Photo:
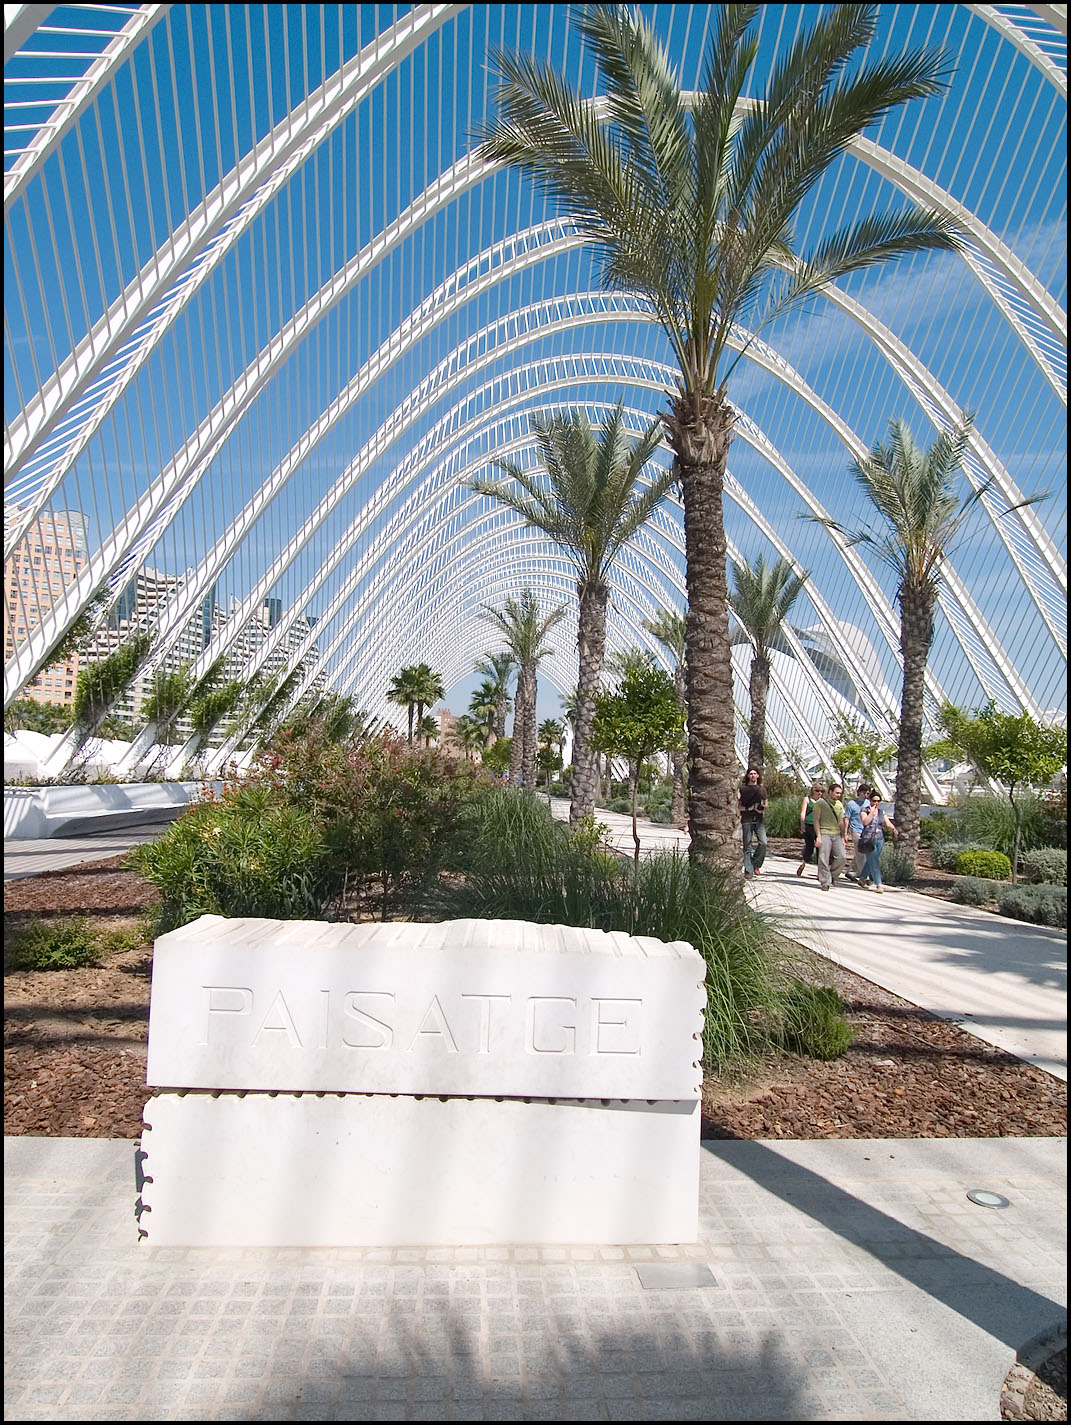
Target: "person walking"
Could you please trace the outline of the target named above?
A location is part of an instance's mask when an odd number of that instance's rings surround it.
[[[845,810],[847,825],[845,833],[845,849],[847,855],[850,844],[851,850],[852,870],[845,873],[849,881],[862,881],[865,852],[859,848],[859,839],[863,831],[862,814],[863,808],[869,808],[870,788],[862,784],[857,787],[855,796],[846,803]]]
[[[749,767],[740,788],[739,807],[741,821],[744,876],[749,879],[760,874],[767,848],[767,837],[764,816],[768,803],[768,794],[761,782],[761,774],[757,768]],[[752,847],[753,840],[756,844],[754,851]]]
[[[880,864],[880,859],[886,832],[890,832],[896,838],[898,832],[890,817],[882,811],[879,792],[871,790],[869,806],[860,814],[863,828],[858,844],[866,852],[863,871],[864,881],[870,881],[870,888],[877,892],[884,892]]]
[[[815,850],[814,807],[816,800],[824,794],[824,788],[815,782],[803,796],[800,809],[800,827],[803,844],[802,858],[796,870],[797,877],[801,877],[807,865],[811,863]]]
[[[840,790],[839,786],[830,788],[828,792],[816,801],[814,813],[815,841],[817,856],[818,879],[820,890],[827,891],[838,882],[846,861],[843,834],[844,813],[842,803],[839,812],[836,805],[839,799],[836,794]]]

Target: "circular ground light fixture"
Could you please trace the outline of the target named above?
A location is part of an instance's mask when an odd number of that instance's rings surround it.
[[[967,1198],[976,1205],[984,1207],[998,1209],[1007,1208],[1011,1205],[1009,1200],[1001,1195],[990,1190],[978,1188],[973,1188],[966,1193]]]

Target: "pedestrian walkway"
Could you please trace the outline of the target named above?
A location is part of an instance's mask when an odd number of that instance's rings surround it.
[[[134,1144],[103,1140],[9,1139],[5,1141],[7,1420],[998,1420],[1000,1387],[1020,1347],[1065,1314],[1065,1144],[1057,1139],[706,1143],[702,1152],[700,1238],[695,1245],[641,1248],[592,1247],[299,1250],[154,1249],[136,1240]],[[974,1206],[965,1194],[979,1186],[1009,1199],[1003,1211]]]
[[[50,871],[61,870],[123,854],[133,846],[156,839],[171,823],[171,819],[158,822],[74,837],[27,840],[4,840],[4,882]]]
[[[1067,1080],[1066,939],[1064,932],[1031,925],[898,887],[888,887],[881,897],[844,880],[829,893],[820,892],[812,867],[799,879],[795,873],[798,862],[769,855],[758,879],[748,884],[748,893],[758,907],[777,916],[789,937],[918,1006],[963,1026],[979,1038]],[[687,833],[640,821],[641,854],[688,846]],[[599,809],[596,818],[609,828],[611,842],[621,851],[633,851],[631,818]],[[568,802],[554,802],[555,815],[568,818]]]

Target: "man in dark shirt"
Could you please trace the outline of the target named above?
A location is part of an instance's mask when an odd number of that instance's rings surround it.
[[[740,788],[739,801],[742,833],[744,874],[746,879],[759,875],[767,851],[767,837],[763,814],[768,804],[768,795],[761,781],[761,774],[757,768],[750,767]]]

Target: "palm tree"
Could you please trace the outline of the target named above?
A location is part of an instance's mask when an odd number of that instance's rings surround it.
[[[484,725],[484,746],[489,746],[495,738],[499,704],[498,690],[491,678],[485,678],[470,696],[469,713]]]
[[[687,714],[685,654],[686,644],[686,620],[682,614],[664,608],[651,620],[644,620],[644,626],[667,649],[673,660],[672,674],[675,692],[682,710]],[[671,807],[671,816],[675,826],[683,828],[686,824],[684,777],[686,761],[685,747],[681,742],[670,753],[673,772],[673,789]]]
[[[543,474],[535,475],[506,460],[493,462],[514,484],[479,478],[469,481],[471,489],[500,500],[569,551],[577,574],[579,667],[577,718],[574,730],[570,820],[574,823],[594,811],[596,774],[590,736],[605,649],[609,569],[624,544],[638,531],[674,481],[672,471],[658,471],[647,486],[640,483],[642,471],[661,441],[660,423],[654,422],[635,442],[629,441],[623,418],[623,403],[619,402],[611,417],[595,431],[582,411],[530,417]]]
[[[408,713],[408,742],[412,744],[416,701],[415,690],[414,665],[399,671],[392,680],[386,694],[388,701],[406,708]]]
[[[551,651],[545,643],[548,634],[564,616],[564,608],[557,606],[544,616],[531,589],[526,588],[518,601],[508,596],[501,610],[485,605],[483,614],[497,625],[519,666],[514,713],[514,729],[509,771],[510,784],[534,787],[537,755],[536,732],[536,674],[538,662]]]
[[[471,714],[467,713],[458,717],[451,726],[449,735],[451,744],[461,749],[469,760],[474,760],[474,752],[484,746],[484,724]]]
[[[440,676],[425,662],[403,668],[393,679],[387,691],[388,700],[408,709],[408,742],[412,744],[414,737],[414,721],[418,727],[423,719],[425,708],[444,696],[444,687]]]
[[[501,650],[497,652],[489,654],[475,662],[474,670],[493,684],[495,691],[496,710],[493,734],[496,740],[505,736],[506,719],[511,707],[509,683],[516,666],[516,661],[512,653],[507,650]]]
[[[576,7],[572,13],[594,57],[600,83],[599,107],[584,101],[551,66],[499,53],[498,118],[485,126],[480,155],[525,171],[570,216],[596,248],[604,287],[644,295],[680,363],[679,383],[662,418],[683,493],[688,593],[687,654],[691,855],[703,865],[731,857],[738,865],[735,766],[723,489],[734,415],[726,383],[743,351],[734,354],[738,325],[747,320],[754,335],[838,278],[913,252],[963,246],[948,216],[901,203],[894,211],[863,216],[846,229],[825,236],[805,255],[794,252],[792,224],[796,210],[852,139],[904,102],[936,94],[944,86],[944,55],[926,50],[854,61],[875,33],[878,6],[844,5],[825,11],[772,69],[760,99],[741,99],[759,44],[748,32],[758,5],[719,5],[702,84],[693,101],[683,95],[668,58],[645,21],[616,6]]]
[[[416,707],[416,723],[419,728],[423,726],[425,709],[445,696],[444,685],[441,676],[432,670],[427,663],[419,663],[412,668],[413,680],[412,686]]]
[[[803,589],[807,574],[797,575],[790,561],[780,556],[769,566],[760,552],[751,565],[731,560],[733,587],[728,596],[729,606],[752,643],[753,649],[749,684],[750,706],[748,766],[763,770],[766,738],[766,708],[770,674],[770,654],[792,606]]]
[[[429,747],[432,739],[438,739],[439,733],[439,722],[435,717],[429,714],[424,714],[417,725],[416,730],[416,736],[423,741],[425,748]]]
[[[955,489],[955,479],[970,440],[974,415],[966,414],[959,423],[939,435],[927,451],[917,446],[908,427],[901,420],[890,420],[888,445],[876,444],[867,456],[852,462],[848,468],[880,517],[882,529],[848,529],[832,520],[819,521],[846,537],[850,544],[867,550],[892,571],[897,580],[897,598],[900,609],[900,645],[903,673],[895,794],[896,821],[903,850],[913,857],[918,848],[921,789],[924,678],[934,630],[934,613],[941,576],[941,563],[959,543],[968,515],[992,486],[991,480],[964,497]],[[1035,502],[1037,495],[1011,508]]]

